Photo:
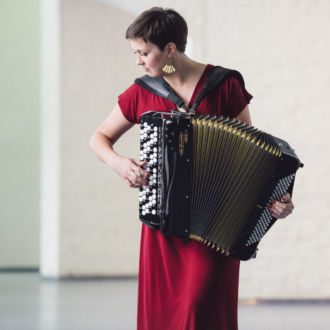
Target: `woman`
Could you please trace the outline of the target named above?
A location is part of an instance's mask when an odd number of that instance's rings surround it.
[[[238,289],[239,261],[219,254],[196,241],[173,237],[165,237],[157,230],[152,229],[142,224],[139,275],[138,308],[138,330],[172,330],[195,329],[206,330],[211,329],[232,330],[237,329],[237,311]],[[150,77],[162,77],[175,91],[189,108],[192,105],[206,78],[211,66],[191,60],[184,52],[187,38],[187,26],[185,21],[176,11],[159,8],[151,8],[140,15],[128,28],[126,35],[137,58],[137,63]],[[149,110],[166,111],[176,108],[173,103],[144,89],[136,84],[132,84],[124,93],[119,96],[118,101],[109,117],[97,128],[90,141],[90,145],[96,155],[119,175],[130,187],[138,188],[149,183],[145,178],[150,175],[142,168],[145,163],[119,155],[113,149],[114,143],[129,129],[139,121],[141,114]],[[229,116],[251,124],[248,106],[251,96],[237,78],[230,76],[216,88],[206,95],[198,107],[196,112]],[[285,195],[281,200],[274,203],[270,209],[274,217],[283,218],[292,212],[293,206],[289,195]]]

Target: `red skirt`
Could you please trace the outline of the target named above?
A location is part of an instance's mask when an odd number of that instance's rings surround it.
[[[151,229],[145,225],[142,225],[139,274],[137,330],[234,330],[238,329],[237,314],[239,267],[239,261],[222,255],[194,240],[171,237],[166,237],[157,230]]]

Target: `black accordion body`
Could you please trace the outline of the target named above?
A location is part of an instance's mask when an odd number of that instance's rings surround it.
[[[236,120],[227,118],[203,115],[194,116],[176,111],[171,113],[150,111],[141,116],[140,159],[148,161],[146,169],[151,175],[149,185],[141,187],[139,195],[139,211],[141,221],[153,228],[159,229],[165,234],[181,237],[187,237],[198,240],[219,252],[241,260],[246,260],[255,256],[259,242],[276,220],[270,213],[269,206],[273,200],[278,200],[287,192],[292,193],[295,174],[301,164],[294,152],[286,142]]]
[[[160,112],[150,111],[143,114],[140,119],[141,134],[140,139],[140,159],[147,161],[146,169],[151,175],[148,186],[143,186],[139,193],[139,212],[140,220],[152,228],[159,229],[165,234],[195,239],[207,245],[220,253],[242,260],[247,260],[255,256],[259,242],[276,220],[271,215],[269,209],[270,203],[281,198],[287,192],[292,193],[296,170],[302,165],[294,152],[286,142],[236,120],[227,118],[204,115],[195,115],[198,106],[205,95],[230,76],[235,76],[244,85],[243,76],[237,71],[217,66],[211,68],[202,88],[190,110],[162,77],[154,78],[146,76],[134,80],[137,84],[151,92],[169,100],[184,111]]]

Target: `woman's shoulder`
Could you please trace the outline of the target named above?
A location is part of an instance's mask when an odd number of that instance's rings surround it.
[[[213,66],[213,68],[219,67],[216,73],[216,77],[212,77],[218,82],[215,84],[213,89],[211,89],[208,95],[208,99],[212,103],[218,104],[221,109],[221,114],[227,116],[234,117],[238,115],[245,107],[250,101],[253,97],[247,90],[245,84],[242,74],[237,70],[233,69],[229,69],[218,66]]]
[[[216,79],[220,79],[220,81],[232,83],[240,83],[244,85],[244,81],[242,73],[236,69],[224,67],[219,65],[207,64],[207,68],[208,72],[213,75],[213,79],[218,80]]]
[[[143,94],[144,92],[140,86],[135,83],[131,85],[123,92],[118,96],[118,104],[123,114],[129,121],[133,123],[137,123],[137,115],[139,104],[141,104],[141,100],[143,100]]]
[[[136,97],[144,91],[142,89],[138,84],[134,83],[131,85],[118,96],[121,98],[132,98]]]

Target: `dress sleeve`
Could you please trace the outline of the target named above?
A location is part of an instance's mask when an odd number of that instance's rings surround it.
[[[227,115],[230,117],[236,117],[243,110],[253,97],[245,88],[243,84],[239,79],[235,77],[230,77],[228,83],[228,91],[229,91],[228,95],[229,99],[228,101],[229,105],[228,110],[229,110]]]
[[[125,118],[132,123],[137,123],[138,100],[139,94],[138,90],[135,84],[132,84],[128,89],[118,96],[118,103],[121,110]]]

